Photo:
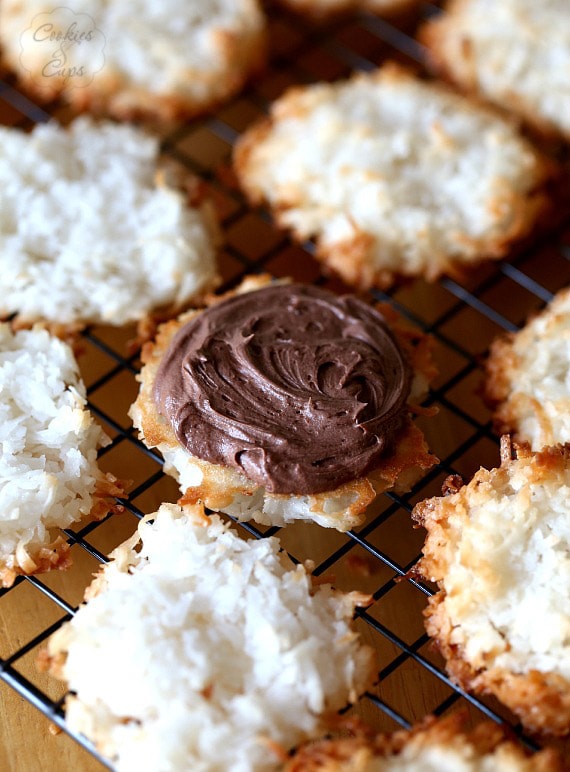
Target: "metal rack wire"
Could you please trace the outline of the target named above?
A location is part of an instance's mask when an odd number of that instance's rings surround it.
[[[440,411],[423,426],[431,447],[441,460],[405,497],[386,493],[373,507],[364,526],[346,534],[330,533],[311,525],[293,525],[279,532],[283,544],[297,559],[314,559],[316,575],[335,573],[337,585],[372,592],[377,603],[358,614],[357,624],[366,640],[377,648],[380,665],[379,687],[362,698],[356,710],[380,729],[407,726],[429,713],[441,714],[462,704],[475,720],[484,717],[507,722],[530,748],[536,747],[502,706],[492,700],[474,698],[455,687],[445,675],[442,662],[423,631],[421,612],[430,588],[406,576],[421,552],[423,533],[413,529],[409,514],[415,502],[439,492],[443,478],[453,472],[469,478],[478,467],[497,465],[498,447],[486,409],[475,394],[482,376],[481,361],[491,340],[502,331],[518,329],[530,312],[541,307],[559,289],[570,282],[570,218],[552,233],[509,260],[480,267],[463,282],[446,278],[433,285],[418,281],[373,296],[394,306],[406,319],[435,337],[440,375],[427,401]],[[249,272],[264,271],[342,289],[340,281],[323,277],[311,254],[312,244],[298,246],[272,227],[266,212],[250,209],[228,174],[232,144],[244,128],[288,85],[345,76],[353,69],[371,69],[390,57],[418,67],[423,63],[423,49],[413,38],[413,21],[399,26],[365,14],[316,27],[273,8],[270,16],[272,53],[269,70],[240,95],[209,117],[176,127],[164,137],[163,152],[203,177],[218,206],[227,240],[220,265],[227,286]],[[136,394],[137,357],[126,355],[126,343],[134,331],[94,327],[83,333],[84,354],[79,361],[87,384],[90,406],[114,441],[101,452],[101,465],[121,478],[124,469],[137,470],[122,513],[67,533],[76,562],[67,579],[51,575],[18,579],[12,589],[0,591],[0,621],[18,628],[18,615],[33,609],[38,618],[34,635],[0,651],[0,678],[66,732],[62,695],[38,676],[31,662],[50,634],[74,613],[91,574],[114,546],[134,530],[136,518],[156,508],[162,500],[176,500],[178,491],[173,481],[163,475],[159,457],[139,443],[125,412]],[[6,82],[0,85],[1,114],[12,124],[26,126],[58,114],[62,107],[39,108]],[[261,530],[249,524],[235,526],[258,538],[280,529]],[[104,764],[85,737],[74,738]],[[438,12],[436,7],[423,4],[422,17]]]

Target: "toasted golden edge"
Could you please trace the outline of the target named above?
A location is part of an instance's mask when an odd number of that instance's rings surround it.
[[[508,414],[504,415],[504,408],[499,407],[508,399],[512,384],[511,375],[518,362],[513,347],[517,333],[508,332],[502,335],[494,340],[491,344],[485,366],[485,380],[482,386],[482,395],[486,404],[495,411],[493,418],[495,431],[500,434],[510,433],[515,430],[515,419]]]
[[[358,719],[347,719],[333,732],[330,738],[308,743],[300,747],[286,765],[284,772],[366,772],[374,762],[399,756],[411,740],[417,748],[434,746],[469,747],[476,759],[499,750],[507,754],[509,762],[520,761],[522,769],[532,772],[561,772],[564,768],[559,753],[553,748],[545,749],[531,756],[510,736],[506,728],[491,721],[482,721],[474,728],[467,728],[468,715],[465,711],[458,711],[441,718],[429,715],[409,730],[400,730],[390,733],[377,733]]]
[[[485,365],[485,370],[487,377],[482,386],[482,394],[484,401],[493,412],[492,420],[493,430],[498,435],[511,434],[518,442],[530,441],[530,437],[521,435],[519,426],[522,415],[531,410],[539,423],[543,436],[553,442],[551,423],[540,401],[529,395],[516,393],[516,378],[521,362],[514,349],[517,333],[507,333],[492,342]]]
[[[438,584],[439,591],[430,598],[424,613],[426,630],[447,662],[445,667],[453,681],[465,690],[483,694],[492,694],[517,715],[527,730],[543,735],[562,736],[570,734],[570,682],[558,674],[533,671],[523,674],[517,674],[503,668],[474,669],[466,659],[461,647],[452,643],[453,627],[443,605],[446,597],[445,584],[446,565],[440,552],[440,545],[447,541],[448,512],[454,511],[457,503],[469,512],[468,492],[482,483],[490,483],[499,476],[506,485],[509,475],[509,468],[521,458],[530,459],[536,481],[566,467],[570,462],[570,444],[548,447],[534,454],[525,444],[511,446],[510,439],[505,435],[502,439],[501,466],[491,470],[481,468],[467,486],[455,477],[449,478],[444,485],[446,496],[427,499],[416,505],[412,514],[413,519],[427,530],[422,557],[413,570],[415,574]],[[448,498],[449,494],[455,494],[453,501]]]
[[[11,587],[16,579],[20,575],[28,576],[45,573],[52,570],[64,570],[70,567],[72,563],[69,544],[60,533],[56,536],[58,529],[54,527],[47,530],[52,540],[49,544],[37,546],[32,552],[20,547],[8,560],[0,561],[0,586],[7,588]],[[123,506],[115,502],[115,497],[123,497],[128,483],[120,480],[110,473],[102,473],[95,484],[92,508],[87,518],[94,521],[102,520],[110,512],[123,512]]]
[[[332,497],[354,494],[355,500],[339,517],[335,526],[340,530],[346,530],[363,522],[365,510],[378,493],[394,488],[400,492],[408,490],[418,477],[437,462],[437,458],[429,453],[424,435],[407,415],[395,440],[393,451],[373,470],[364,477],[345,483],[334,490],[310,496],[310,508],[312,512],[328,516],[325,503]],[[192,310],[160,326],[154,341],[144,345],[141,354],[143,366],[137,379],[141,384],[138,396],[128,412],[147,447],[171,449],[181,447],[170,425],[156,410],[152,394],[155,377],[163,355],[178,329],[201,311]],[[182,500],[185,504],[200,501],[212,509],[222,509],[230,504],[237,495],[251,496],[259,488],[239,471],[225,466],[210,463],[189,455],[193,464],[200,468],[204,476],[203,483],[183,491]],[[380,307],[416,373],[425,383],[425,389],[436,373],[431,354],[433,342],[429,336],[410,329],[396,321],[394,311],[384,306]],[[254,291],[267,285],[272,279],[267,275],[246,278],[236,290],[217,297],[211,296],[209,303],[216,302],[235,293]],[[289,498],[284,494],[265,493],[266,497],[274,499]],[[416,405],[410,403],[409,412],[426,412]],[[174,471],[166,466],[165,471],[171,475]]]
[[[517,674],[501,668],[493,668],[477,671],[466,662],[460,647],[451,643],[452,631],[450,621],[443,608],[444,594],[439,593],[429,601],[425,614],[425,622],[426,630],[446,660],[446,669],[451,679],[464,690],[483,695],[494,695],[517,716],[528,731],[546,736],[564,737],[570,733],[570,682],[558,674],[541,672],[532,670],[524,674]]]
[[[456,260],[445,254],[434,253],[433,258],[423,271],[399,272],[377,266],[370,256],[377,239],[366,231],[358,231],[353,238],[327,246],[316,236],[315,258],[349,285],[365,290],[375,287],[387,288],[399,280],[421,275],[430,283],[445,275],[460,280],[469,268],[484,261],[502,259],[514,244],[529,235],[539,216],[551,207],[551,199],[545,189],[546,183],[559,173],[557,165],[528,143],[528,150],[533,154],[535,161],[534,188],[528,193],[523,195],[512,192],[512,226],[498,239],[474,239],[465,234],[464,241],[480,255],[468,260]],[[291,232],[292,237],[300,244],[307,240],[307,233],[291,230],[285,221],[285,214],[296,202],[272,205],[249,179],[250,158],[258,146],[264,142],[282,116],[295,113],[295,95],[308,87],[293,86],[274,102],[267,117],[262,118],[247,129],[235,143],[233,155],[233,166],[241,188],[252,206],[267,205],[280,229]],[[402,83],[416,79],[411,70],[390,60],[372,74],[354,73],[350,79],[373,78],[379,82]],[[474,111],[486,113],[490,117],[508,119],[491,106],[472,97],[470,103]],[[431,82],[432,87],[441,92],[449,92],[447,85]]]
[[[429,67],[439,76],[448,82],[453,84],[467,95],[474,96],[493,102],[503,110],[511,110],[523,119],[527,126],[531,127],[539,136],[548,139],[561,135],[570,140],[570,133],[561,132],[561,128],[549,120],[539,115],[532,105],[522,96],[512,91],[501,96],[501,102],[486,95],[485,91],[479,88],[477,71],[478,67],[469,39],[462,38],[460,47],[462,58],[458,61],[455,48],[451,54],[447,52],[447,43],[456,36],[456,25],[462,14],[464,6],[468,6],[469,0],[447,0],[443,13],[425,23],[418,29],[417,40],[427,48],[426,55]]]
[[[153,93],[141,87],[128,85],[118,72],[105,74],[105,68],[97,73],[89,85],[79,88],[69,85],[65,78],[49,77],[49,85],[41,85],[34,79],[34,75],[22,67],[18,55],[13,56],[5,50],[0,53],[0,71],[8,71],[16,76],[19,86],[42,104],[61,99],[77,113],[87,112],[99,116],[109,116],[122,121],[140,120],[163,123],[192,118],[214,110],[241,90],[249,80],[261,72],[265,67],[268,49],[268,30],[264,27],[244,38],[227,30],[218,30],[216,37],[224,56],[226,69],[223,75],[219,72],[208,74],[190,70],[186,73],[188,80],[198,80],[202,88],[212,90],[213,94],[201,98],[171,93]],[[222,77],[225,82],[223,88],[219,87]]]

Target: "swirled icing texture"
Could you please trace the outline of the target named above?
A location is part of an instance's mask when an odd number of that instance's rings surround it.
[[[179,442],[193,455],[210,462],[239,468],[246,477],[273,493],[300,494],[325,492],[368,471],[386,449],[401,421],[411,384],[411,368],[380,313],[354,296],[338,296],[314,286],[294,285],[271,285],[260,290],[232,296],[200,313],[178,331],[161,361],[154,387],[154,398],[158,411],[169,419]]]

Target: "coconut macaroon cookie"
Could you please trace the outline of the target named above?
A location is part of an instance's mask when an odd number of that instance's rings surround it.
[[[0,128],[0,316],[17,313],[22,324],[42,320],[66,326],[78,326],[91,322],[119,325],[143,319],[156,311],[176,311],[211,288],[216,280],[215,244],[218,234],[208,205],[190,206],[183,191],[169,185],[158,164],[158,141],[133,127],[79,118],[67,130],[54,123],[36,126],[30,135],[12,128]]]
[[[307,569],[290,561],[275,538],[244,541],[215,515],[207,519],[201,506],[187,507],[166,504],[140,523],[136,536],[119,546],[86,593],[87,602],[49,641],[43,662],[75,692],[66,701],[66,721],[71,728],[90,737],[118,772],[146,769],[251,771],[279,769],[289,748],[324,731],[325,721],[370,686],[374,675],[373,649],[362,644],[351,623],[355,607],[371,600],[359,593],[341,593],[324,584],[313,586]]]
[[[533,450],[539,450],[544,446],[570,442],[570,288],[559,292],[543,312],[531,319],[523,329],[516,333],[505,334],[493,342],[486,365],[487,377],[484,385],[486,399],[495,409],[494,420],[499,433],[512,432],[518,440],[528,442]]]
[[[444,12],[421,29],[420,38],[428,46],[430,58],[437,69],[465,90],[478,93],[485,98],[524,117],[526,121],[542,132],[561,134],[570,139],[570,12],[566,0],[501,0],[452,0],[446,4]]]
[[[548,448],[536,454],[519,447],[517,459],[510,459],[510,444],[504,437],[501,468],[479,471],[468,485],[457,489],[452,480],[447,488],[455,491],[442,498],[433,498],[416,505],[414,516],[428,531],[417,573],[438,584],[440,590],[430,599],[426,614],[426,627],[446,659],[448,672],[459,685],[475,692],[493,694],[510,708],[529,731],[566,736],[570,731],[570,445]]]
[[[140,394],[129,412],[146,446],[157,448],[164,457],[165,470],[177,478],[186,501],[202,501],[207,506],[242,519],[279,526],[296,519],[310,519],[324,526],[345,530],[363,521],[366,507],[378,492],[391,488],[407,491],[414,480],[437,460],[428,453],[423,434],[410,418],[427,389],[427,379],[434,374],[426,336],[390,326],[380,312],[353,296],[338,296],[316,287],[296,284],[270,284],[266,277],[250,278],[233,293],[215,301],[208,309],[189,313],[160,327],[155,342],[144,347]]]
[[[548,174],[548,166],[510,124],[486,109],[435,84],[422,81],[395,65],[389,64],[374,72],[356,74],[347,81],[292,88],[273,104],[269,117],[252,126],[238,141],[233,162],[242,186],[253,203],[267,202],[280,226],[290,229],[298,240],[315,238],[317,258],[351,284],[363,287],[388,285],[398,276],[424,276],[430,280],[485,258],[500,258],[515,239],[529,232],[546,202],[541,187]]]
[[[376,734],[366,726],[358,724],[342,736],[308,743],[299,749],[285,768],[285,772],[441,772],[447,770],[457,772],[563,772],[564,767],[558,753],[553,749],[545,749],[531,756],[506,735],[502,727],[490,721],[481,722],[473,729],[467,730],[465,714],[457,712],[441,718],[428,717],[408,731],[402,730],[391,733]]]
[[[347,11],[361,10],[384,16],[390,16],[405,11],[418,5],[419,0],[279,0],[280,4],[294,11],[318,20]]]
[[[212,108],[238,91],[252,72],[260,67],[265,57],[266,21],[257,0],[190,0],[182,4],[169,0],[135,0],[127,5],[119,0],[73,0],[59,7],[41,0],[3,0],[0,9],[0,38],[3,60],[17,75],[20,82],[38,98],[46,100],[61,96],[76,109],[108,114],[118,118],[153,117],[164,120],[193,116]]]
[[[101,517],[112,507],[110,496],[123,494],[113,478],[100,472],[97,463],[97,448],[110,442],[86,407],[85,389],[72,352],[68,345],[39,327],[14,333],[8,324],[0,324],[0,584],[9,587],[18,574],[33,574],[55,568],[65,568],[70,564],[69,547],[59,532],[86,516]]]

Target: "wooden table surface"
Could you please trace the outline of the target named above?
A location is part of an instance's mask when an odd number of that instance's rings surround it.
[[[435,333],[435,355],[440,372],[435,384],[438,416],[421,421],[432,450],[443,460],[442,470],[421,485],[409,503],[439,493],[441,482],[451,467],[468,478],[479,467],[498,464],[498,446],[488,429],[489,414],[476,393],[483,377],[480,362],[491,340],[508,325],[518,325],[543,302],[545,292],[536,292],[534,281],[548,294],[570,282],[570,264],[563,246],[564,238],[558,235],[522,252],[508,271],[495,264],[482,266],[463,282],[444,280],[431,286],[420,280],[394,290],[390,299],[397,308]],[[232,283],[252,267],[311,283],[321,278],[320,268],[304,248],[293,245],[260,214],[245,206],[228,173],[232,131],[238,134],[263,111],[262,100],[271,99],[303,74],[305,79],[331,79],[346,74],[349,66],[339,47],[377,64],[390,55],[405,58],[401,51],[394,51],[365,23],[351,21],[332,27],[325,36],[282,14],[272,18],[272,49],[274,64],[254,88],[221,109],[215,119],[153,129],[168,139],[167,150],[205,175],[223,224],[226,244],[219,258],[224,282]],[[120,478],[131,480],[131,504],[143,513],[155,511],[162,501],[176,501],[178,492],[173,480],[160,476],[158,465],[130,440],[127,410],[138,391],[133,372],[123,363],[135,329],[96,327],[83,340],[79,362],[92,404],[115,443],[101,458],[101,466]],[[369,614],[428,662],[443,666],[440,658],[423,636],[422,612],[426,597],[407,582],[394,581],[398,573],[346,536],[308,524],[295,524],[279,533],[285,547],[299,559],[312,558],[319,565],[340,551],[330,568],[338,587],[374,592],[384,588]],[[63,732],[53,733],[53,726],[38,710],[0,680],[0,772],[100,771],[104,766]],[[0,597],[0,657],[7,658],[61,619],[65,612],[41,590],[47,587],[75,608],[99,561],[77,544],[72,547],[74,565],[68,572],[54,572],[35,581],[24,580]],[[359,622],[363,637],[376,648],[385,677],[376,691],[384,702],[410,722],[436,710],[466,706],[475,721],[483,718],[480,710],[455,695],[448,685],[370,626]],[[412,528],[408,512],[385,496],[372,506],[366,524],[379,522],[366,536],[366,541],[401,567],[411,564],[420,552],[424,533]],[[128,511],[101,524],[86,537],[89,544],[105,555],[135,530],[137,519]],[[16,670],[54,701],[63,695],[63,686],[36,670],[37,646],[13,663]],[[355,710],[381,729],[395,729],[396,721],[365,699]],[[24,113],[0,98],[0,122],[11,125],[31,126]],[[512,722],[512,715],[489,699],[484,703]],[[341,282],[328,278],[324,285],[342,292]],[[69,117],[65,110],[53,108],[58,117]],[[12,91],[3,92],[13,102]]]

